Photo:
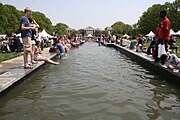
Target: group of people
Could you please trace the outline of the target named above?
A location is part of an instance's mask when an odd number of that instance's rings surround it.
[[[156,63],[160,63],[170,69],[174,71],[180,71],[180,58],[179,58],[174,54],[170,54],[170,49],[176,49],[176,52],[178,52],[177,48],[179,48],[173,43],[175,42],[170,34],[170,30],[171,24],[170,20],[166,17],[167,12],[164,10],[160,12],[160,16],[162,19],[162,23],[160,23],[156,29],[155,33],[155,37],[152,41],[146,52],[147,52],[148,55],[151,55],[152,53],[153,59],[154,59]],[[148,40],[142,35],[137,38],[138,42],[135,46],[137,52],[142,51],[143,51],[143,44]],[[127,40],[129,39],[123,41],[127,42],[124,45],[122,41],[121,43],[122,46],[126,46],[128,48],[131,43],[131,40]]]
[[[1,50],[4,54],[4,52],[10,53],[11,52],[16,52],[14,51],[18,52],[22,52],[22,49],[23,47],[21,38],[14,33],[12,33],[11,37],[8,37],[2,40],[0,40],[0,52]]]
[[[42,35],[39,33],[41,33],[41,29],[39,29],[39,26],[34,19],[28,17],[32,14],[32,9],[30,8],[26,8],[24,11],[25,15],[22,17],[21,22],[21,35],[24,51],[24,69],[28,69],[33,67],[32,66],[31,64],[36,64],[38,60],[39,61],[45,61],[52,64],[57,65],[60,63],[58,62],[52,61],[52,60],[46,57],[41,55],[41,43]],[[63,35],[59,37],[57,32],[54,32],[53,36],[50,41],[50,48],[49,52],[57,52],[60,58],[61,59],[66,56],[67,56],[67,54],[71,49],[73,47],[79,46],[82,42],[82,37],[80,36],[75,37],[77,38],[72,39],[69,33],[68,36],[64,35]],[[29,65],[28,60],[28,54],[30,54],[31,58],[31,62]]]
[[[154,44],[155,44],[155,51],[154,56],[155,62],[159,62],[163,65],[165,65],[170,69],[174,71],[179,70],[180,70],[180,58],[179,58],[174,54],[170,54],[169,50],[172,49],[172,48],[174,44],[172,44],[172,40],[173,40],[170,34],[171,24],[170,20],[166,17],[167,12],[164,10],[160,12],[160,16],[162,19],[163,20],[161,24],[160,23],[156,30],[155,35],[156,40]],[[176,51],[177,53],[177,50]]]
[[[44,56],[40,55],[41,54],[40,41],[35,39],[40,39],[41,36],[37,36],[40,38],[37,38],[36,34],[38,31],[39,26],[34,19],[28,17],[32,14],[32,9],[27,7],[26,9],[25,7],[24,14],[26,14],[22,17],[21,22],[21,27],[20,25],[21,32],[21,36],[23,45],[23,49],[24,55],[23,53],[24,63],[24,69],[28,69],[32,68],[32,64],[36,64],[38,60],[39,61],[45,61],[56,65],[60,63],[59,62],[55,62]],[[28,54],[30,54],[31,58],[31,63],[28,62]]]

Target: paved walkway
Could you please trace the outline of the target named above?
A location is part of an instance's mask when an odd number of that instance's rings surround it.
[[[12,90],[10,88],[20,81],[21,80],[32,73],[32,72],[36,70],[45,63],[43,62],[44,61],[40,62],[39,62],[33,66],[33,69],[24,69],[23,66],[23,56],[20,56],[3,62],[1,63],[0,64],[0,96],[2,96],[6,90],[7,90],[8,93],[8,91]],[[56,53],[49,53],[49,48],[46,48],[42,51],[42,55],[47,57],[51,59],[52,58],[56,56]],[[6,89],[8,89],[10,90],[8,90]]]
[[[18,67],[23,67],[23,54],[22,52],[22,56],[17,57],[6,61],[1,62],[0,65],[0,74],[1,74],[10,70],[11,69]],[[46,48],[42,51],[42,55],[46,55],[48,53],[49,49],[50,48]],[[29,57],[30,59],[30,56]]]

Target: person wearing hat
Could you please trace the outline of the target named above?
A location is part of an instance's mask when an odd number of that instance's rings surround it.
[[[29,52],[31,56],[32,54],[32,45],[31,40],[32,34],[32,30],[36,30],[35,29],[34,25],[33,27],[31,26],[28,18],[32,13],[32,9],[28,7],[27,8],[26,7],[24,11],[25,15],[21,18],[21,23],[20,21],[21,25],[20,27],[21,29],[21,35],[23,44],[24,52],[23,59],[24,57],[24,69],[27,69],[32,68],[28,63],[28,54]],[[32,60],[32,57],[31,58]]]

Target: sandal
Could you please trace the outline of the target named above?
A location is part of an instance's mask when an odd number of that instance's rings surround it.
[[[30,63],[34,64],[37,64],[39,62],[36,61],[34,61]]]
[[[28,67],[24,67],[24,69],[33,69],[33,67],[31,66],[26,66]]]

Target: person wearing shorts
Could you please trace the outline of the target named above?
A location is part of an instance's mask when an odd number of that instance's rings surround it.
[[[36,41],[36,33],[37,31],[36,30],[32,30],[32,35],[31,40],[32,46],[31,59],[32,60],[31,63],[33,64],[38,63],[34,61],[34,56]],[[37,29],[39,26],[34,19],[30,18],[29,19],[31,26],[33,26]]]
[[[43,61],[47,62],[51,64],[58,65],[59,63],[60,62],[56,62],[46,57],[39,54],[40,50],[36,45],[34,55],[34,60],[37,61]]]
[[[25,15],[21,18],[21,23],[20,21],[21,25],[20,27],[21,29],[21,35],[23,44],[24,52],[23,56],[24,60],[24,69],[27,69],[31,68],[33,67],[29,66],[28,61],[28,53],[30,53],[31,55],[32,51],[32,44],[31,40],[32,34],[32,30],[36,29],[34,28],[36,27],[31,27],[30,24],[28,17],[29,16],[32,14],[32,9],[27,7],[27,9],[26,7],[24,11]],[[31,56],[31,60],[32,62],[32,58]]]

